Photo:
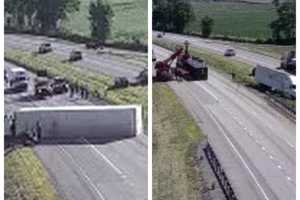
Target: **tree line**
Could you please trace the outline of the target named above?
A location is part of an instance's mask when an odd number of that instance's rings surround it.
[[[153,28],[156,30],[163,31],[180,33],[184,33],[186,25],[191,21],[196,19],[190,2],[191,1],[183,0],[153,0]],[[283,1],[277,0],[273,0],[273,5],[275,6],[277,17],[269,26],[272,32],[272,37],[268,40],[277,43],[294,44],[296,39],[296,0],[289,0]],[[198,25],[201,26],[201,35],[204,37],[208,37],[213,33],[214,22],[213,18],[208,16],[204,16],[201,20],[201,24]]]
[[[60,24],[62,20],[66,19],[69,13],[78,12],[80,8],[80,0],[5,0],[5,9],[6,27],[9,28],[13,27],[13,28],[21,31],[24,30],[28,30],[37,33],[47,34],[50,33],[56,33],[60,31]],[[91,1],[89,7],[89,19],[90,23],[91,37],[95,39],[103,42],[110,36],[112,20],[114,15],[111,6],[103,0],[97,0],[95,1]]]

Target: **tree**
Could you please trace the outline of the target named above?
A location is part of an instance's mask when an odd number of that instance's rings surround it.
[[[159,0],[161,1],[154,0],[153,3],[153,25],[154,29],[158,30],[167,31],[168,29],[169,17],[168,8],[168,4],[167,0]]]
[[[90,16],[89,18],[90,22],[91,34],[92,38],[93,38],[103,43],[104,43],[106,39],[107,39],[111,32],[111,27],[112,19],[114,15],[113,11],[110,5],[106,3],[102,0],[98,0],[95,2],[91,2],[89,8],[89,12]]]
[[[208,38],[211,34],[213,29],[214,21],[213,19],[207,16],[205,16],[201,21],[202,36]]]
[[[172,14],[173,18],[174,31],[178,33],[182,33],[184,31],[185,27],[189,21],[193,19],[194,17],[193,11],[190,4],[186,1],[180,0],[174,0],[172,1],[173,5],[173,10]]]
[[[289,41],[287,42],[295,41],[296,35],[296,4],[295,0],[290,0],[292,1],[286,1],[281,3],[277,1],[274,1],[273,4],[275,5],[278,16],[278,18],[271,23],[270,27],[272,31],[272,36],[274,40],[278,42],[282,40]]]
[[[153,25],[154,29],[158,30],[167,31],[172,31],[176,32],[181,33],[183,32],[188,22],[194,18],[194,16],[193,11],[189,2],[184,0],[154,0],[153,3]]]
[[[37,4],[36,11],[36,19],[38,23],[40,29],[42,33],[48,32],[51,31],[56,31],[57,29],[57,25],[58,21],[66,18],[68,13],[74,12],[79,10],[80,2],[80,0],[38,0],[41,1]]]
[[[33,26],[33,21],[35,21],[39,30],[44,33],[51,31],[56,30],[57,26],[56,26],[58,21],[67,17],[67,14],[79,10],[80,0],[5,0],[5,12],[11,14],[13,18],[17,25],[17,28],[22,28],[25,24],[25,18],[28,22],[29,27]]]

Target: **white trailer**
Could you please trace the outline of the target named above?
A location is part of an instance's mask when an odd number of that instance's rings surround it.
[[[289,74],[283,71],[276,70],[265,67],[258,65],[257,65],[255,69],[254,77],[256,82],[261,85],[267,86],[269,88],[274,91],[278,91],[283,93],[285,93],[283,94],[289,98],[296,98],[296,76],[292,75]]]
[[[39,128],[41,138],[50,139],[65,139],[88,138],[119,138],[132,137],[142,133],[143,130],[142,125],[142,121],[141,106],[130,105],[128,106],[78,106],[56,107],[25,108],[21,109],[15,113],[16,135],[27,134],[31,136],[36,135]]]
[[[11,68],[5,69],[5,79],[8,83],[10,88],[14,89],[18,89],[27,90],[28,85],[28,81],[29,77],[26,70],[20,67],[14,67],[16,68]]]

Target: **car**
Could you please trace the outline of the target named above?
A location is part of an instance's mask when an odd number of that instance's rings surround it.
[[[50,82],[50,86],[53,94],[60,94],[64,93],[68,91],[68,87],[67,82],[64,78],[60,77],[54,77]]]
[[[234,49],[226,49],[225,54],[224,52],[224,56],[235,56],[236,54]]]
[[[47,53],[52,51],[52,48],[50,43],[43,43],[39,46],[38,53],[42,54]]]
[[[102,46],[101,42],[89,41],[91,42],[87,42],[86,44],[86,48],[89,49],[94,49],[103,48],[103,44]]]
[[[34,91],[35,96],[41,97],[52,96],[52,90],[49,86],[49,79],[46,77],[38,77],[34,79],[34,89],[35,93]]]
[[[82,59],[82,55],[81,51],[75,50],[73,50],[70,55],[69,60],[69,61],[73,62],[71,61],[77,61]]]
[[[157,36],[157,38],[162,38],[164,36],[160,33],[158,33]]]

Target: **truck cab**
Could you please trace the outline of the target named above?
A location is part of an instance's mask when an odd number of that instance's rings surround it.
[[[28,82],[29,76],[28,78],[27,72],[25,69],[17,67],[18,68],[13,68],[6,70],[6,79],[10,88],[17,90],[26,91],[28,87]]]

